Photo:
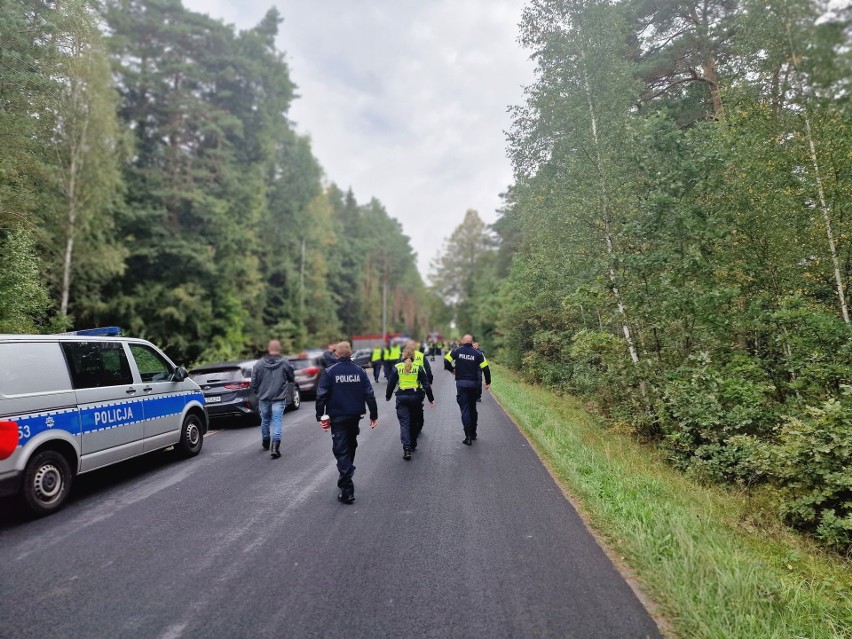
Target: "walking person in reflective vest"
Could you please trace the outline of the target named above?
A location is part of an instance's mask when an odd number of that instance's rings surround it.
[[[424,425],[424,421],[423,402],[425,398],[425,392],[422,387],[418,391],[420,399],[420,409],[416,414],[412,415],[412,442],[411,451],[416,450],[416,441],[423,429]],[[413,340],[409,340],[406,344],[406,348],[410,348],[414,354],[413,363],[425,369],[430,387],[433,383],[433,375],[431,366],[422,351],[417,350],[417,343]],[[402,355],[399,361],[403,361]]]
[[[414,361],[414,348],[406,347],[402,355],[403,361],[395,365],[387,384],[386,393],[386,401],[390,401],[395,387],[399,384],[399,389],[396,394],[396,410],[400,425],[400,437],[403,448],[403,459],[410,460],[412,450],[416,449],[417,437],[419,433],[417,426],[418,414],[422,419],[423,401],[420,390],[428,397],[431,407],[434,407],[434,398],[425,368]]]
[[[383,347],[376,347],[372,349],[371,360],[371,366],[375,382],[378,382],[383,366]]]
[[[332,435],[332,449],[337,462],[339,476],[337,484],[340,490],[337,500],[348,505],[354,503],[354,484],[352,479],[355,470],[354,459],[357,446],[357,437],[360,432],[359,423],[368,408],[371,427],[376,428],[378,415],[374,391],[367,374],[361,367],[351,361],[351,345],[347,342],[341,342],[337,347],[338,362],[323,372],[317,392],[315,405],[317,421],[324,425],[322,418],[326,413],[330,418],[330,426],[323,425],[324,430],[330,428]]]
[[[457,401],[460,407],[465,436],[463,443],[469,446],[477,439],[478,413],[477,408],[477,399],[481,392],[482,382],[480,376],[484,377],[485,389],[489,388],[491,381],[490,369],[484,355],[472,346],[473,340],[471,335],[465,335],[461,341],[461,345],[448,353],[445,357],[444,365],[446,370],[452,373],[455,377],[457,393]]]

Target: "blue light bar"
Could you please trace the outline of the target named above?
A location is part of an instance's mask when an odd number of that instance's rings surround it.
[[[103,327],[86,329],[64,333],[66,335],[91,336],[120,336],[122,332],[122,328],[115,326],[111,326],[107,327]]]

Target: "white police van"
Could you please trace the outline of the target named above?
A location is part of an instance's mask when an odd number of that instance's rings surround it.
[[[60,335],[0,335],[0,496],[18,493],[29,510],[40,516],[59,509],[68,495],[74,476],[149,452],[174,446],[179,454],[188,458],[200,453],[208,422],[203,396],[197,384],[188,378],[186,370],[173,364],[161,351],[146,340],[120,337],[120,329],[113,327]]]

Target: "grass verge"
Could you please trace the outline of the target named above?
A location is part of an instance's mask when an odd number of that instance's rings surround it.
[[[700,485],[670,467],[655,448],[608,429],[576,400],[525,383],[505,368],[495,366],[493,393],[534,445],[538,453],[601,538],[638,578],[642,590],[654,600],[675,634],[685,638],[768,638],[849,639],[852,635],[852,563],[825,552],[797,534],[780,528],[765,530],[754,526],[747,501],[742,494],[717,486]]]

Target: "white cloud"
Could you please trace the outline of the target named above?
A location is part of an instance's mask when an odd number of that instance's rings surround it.
[[[402,224],[418,256],[420,270],[425,276],[443,241],[461,221],[467,208],[476,208],[487,222],[495,221],[500,194],[512,181],[511,167],[506,157],[504,132],[510,125],[507,107],[522,101],[522,86],[532,81],[532,64],[515,40],[524,0],[374,0],[365,3],[348,0],[317,0],[278,4],[284,20],[277,44],[285,51],[300,96],[289,114],[300,130],[311,136],[315,153],[331,181],[345,189],[351,187],[361,203],[376,196]],[[246,29],[258,23],[270,5],[256,0],[240,2],[185,0],[186,6]]]

